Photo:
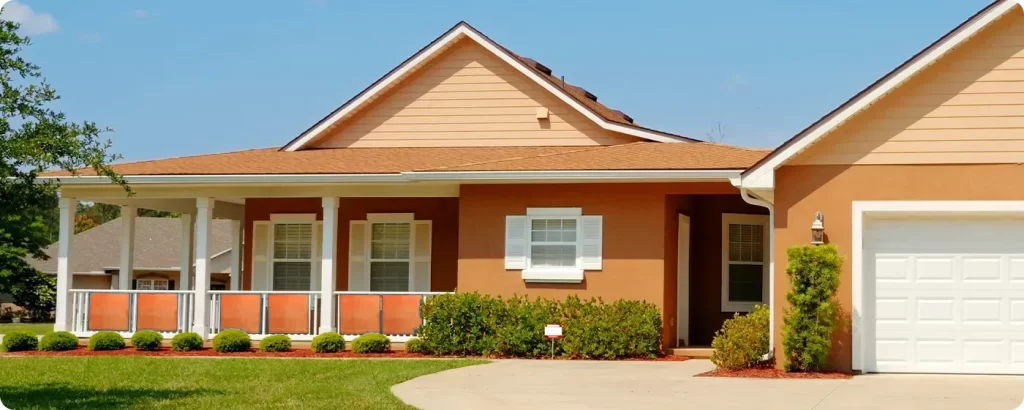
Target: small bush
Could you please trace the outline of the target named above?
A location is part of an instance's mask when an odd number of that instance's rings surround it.
[[[430,352],[423,339],[417,338],[412,338],[405,342],[404,345],[405,351],[409,353],[430,354]]]
[[[249,335],[245,331],[234,329],[228,329],[220,332],[213,338],[212,345],[213,350],[220,353],[243,352],[251,351],[252,346],[252,342]]]
[[[39,343],[39,350],[44,351],[62,351],[73,350],[78,347],[78,338],[69,332],[63,331],[57,332],[49,332],[43,336]]]
[[[160,348],[163,337],[160,333],[152,330],[141,330],[134,333],[131,339],[131,344],[135,350],[144,351],[155,351]]]
[[[9,352],[14,352],[34,350],[38,349],[38,338],[31,333],[22,331],[16,331],[4,335],[2,343],[3,350]]]
[[[833,244],[818,246],[797,246],[787,250],[788,263],[787,274],[790,279],[790,289],[785,298],[790,306],[784,317],[783,345],[786,361],[785,366],[788,371],[812,371],[824,369],[838,318],[839,308],[835,297],[839,285],[843,259]]]
[[[289,336],[285,335],[273,335],[262,339],[259,344],[260,351],[267,352],[287,352],[291,351],[291,340]]]
[[[378,333],[368,333],[360,336],[353,340],[352,345],[352,350],[357,353],[385,353],[390,351],[390,339],[383,335]]]
[[[90,337],[87,346],[89,350],[96,351],[101,351],[118,350],[123,349],[126,345],[123,337],[115,332],[106,331],[96,333]]]
[[[770,309],[765,305],[758,305],[753,312],[746,315],[736,313],[733,318],[725,321],[721,330],[717,331],[712,343],[714,351],[710,359],[717,367],[727,369],[739,369],[749,367],[758,363],[769,350],[769,330]]]
[[[344,351],[345,347],[345,342],[343,337],[339,334],[335,332],[325,332],[313,338],[311,348],[316,353],[335,353]]]
[[[582,300],[575,296],[570,296],[563,304],[563,316],[564,338],[561,344],[565,355],[572,358],[597,359],[614,359],[630,357],[655,357],[661,352],[661,340],[662,322],[659,310],[655,305],[642,301],[620,300],[607,304],[598,299]]]
[[[204,342],[201,336],[193,332],[179,333],[173,337],[171,342],[172,350],[180,352],[189,351],[196,351],[202,349]]]

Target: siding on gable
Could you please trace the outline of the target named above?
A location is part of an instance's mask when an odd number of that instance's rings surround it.
[[[365,147],[540,146],[611,145],[638,141],[637,138],[604,130],[555,96],[474,42],[463,40],[349,119],[313,144],[318,148]],[[537,120],[537,109],[543,107],[549,110],[549,120]]]
[[[856,164],[994,163],[1024,163],[1024,15],[1018,11],[1008,14],[921,73],[793,159],[792,165]]]

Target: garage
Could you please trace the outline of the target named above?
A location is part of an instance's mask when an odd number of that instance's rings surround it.
[[[864,370],[870,372],[953,373],[972,374],[1024,374],[1024,215],[1009,213],[972,214],[960,212],[864,214],[863,222],[863,292],[864,299],[863,338]]]

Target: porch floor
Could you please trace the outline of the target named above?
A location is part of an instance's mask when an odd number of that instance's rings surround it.
[[[680,347],[671,349],[671,354],[675,356],[685,356],[693,358],[710,358],[714,350],[709,346],[687,346],[685,347]]]

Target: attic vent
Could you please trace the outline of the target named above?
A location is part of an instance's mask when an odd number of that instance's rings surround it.
[[[552,75],[552,70],[548,67],[532,59],[525,57],[523,57],[524,62],[531,67],[547,75]]]
[[[598,97],[585,89],[581,87],[577,86],[575,86],[576,89],[583,94],[587,98],[597,103]]]
[[[634,123],[634,119],[625,113],[619,110],[614,110],[612,111],[619,115],[625,120],[630,123]]]

